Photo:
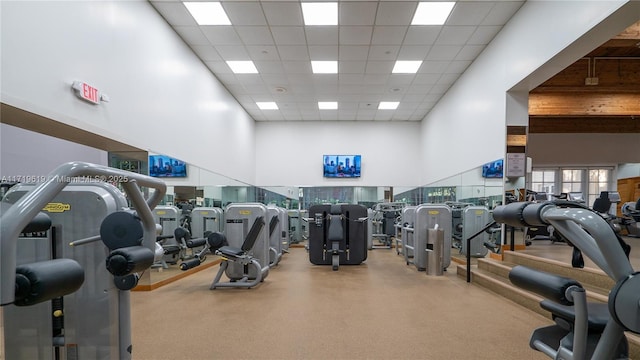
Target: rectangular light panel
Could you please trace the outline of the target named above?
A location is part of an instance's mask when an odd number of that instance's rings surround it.
[[[334,74],[338,73],[338,62],[336,61],[311,61],[312,68],[312,72],[316,74]]]
[[[414,15],[411,25],[443,25],[446,21],[456,2],[419,2],[418,6]]]
[[[264,110],[278,110],[278,107],[276,103],[274,102],[256,102],[256,106],[257,105],[259,109]]]
[[[258,73],[258,71],[253,62],[254,61],[226,61],[227,64],[235,74],[253,74]]]
[[[338,25],[338,5],[336,2],[318,3],[308,3],[305,2],[301,3],[304,21],[304,25]]]
[[[185,6],[199,25],[232,25],[220,2],[184,2]]]
[[[379,104],[378,109],[381,110],[395,110],[399,106],[399,102],[389,102],[381,101]]]
[[[395,63],[392,73],[417,73],[422,63],[422,61],[400,61],[400,60]]]
[[[318,102],[318,108],[321,110],[333,110],[338,109],[338,102]]]

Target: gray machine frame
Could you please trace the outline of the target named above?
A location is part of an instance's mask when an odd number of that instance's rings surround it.
[[[269,238],[269,266],[273,267],[277,265],[281,259],[283,254],[281,212],[278,207],[272,205],[268,205],[267,208],[267,219],[266,219],[268,227],[267,230]],[[274,221],[275,227],[272,232],[270,227],[272,221]]]
[[[414,232],[415,218],[415,214],[416,206],[407,206],[402,210],[401,237],[402,247],[402,251],[406,264],[410,265],[413,261],[415,247]],[[397,242],[395,246],[398,246]]]
[[[489,209],[483,206],[469,206],[464,208],[462,215],[462,222],[463,226],[462,233],[462,241],[460,249],[460,254],[467,255],[467,239],[475,234],[489,223],[492,221],[491,215]],[[475,257],[485,257],[489,250],[484,244],[490,240],[490,233],[484,232],[471,240],[470,252],[470,256]]]
[[[429,239],[429,229],[435,229],[443,230],[444,234],[442,249],[442,254],[437,254],[442,266],[443,270],[450,266],[451,260],[452,213],[451,215],[451,208],[446,205],[440,204],[421,204],[416,207],[415,212],[415,221],[413,230],[414,246],[414,255],[412,263],[420,271],[425,271],[428,267],[428,245],[435,239]]]
[[[191,236],[194,238],[204,238],[206,232],[222,232],[223,230],[224,213],[222,209],[218,207],[196,207],[191,212]]]
[[[116,288],[113,276],[107,272],[104,265],[96,267],[94,260],[81,258],[102,255],[101,264],[108,253],[103,246],[97,250],[91,249],[99,245],[100,236],[95,234],[60,246],[64,256],[79,256],[78,263],[84,263],[85,281],[78,291],[65,296],[72,306],[65,306],[65,331],[63,339],[52,340],[50,300],[14,312],[16,281],[16,267],[25,261],[44,259],[52,255],[46,251],[35,250],[33,259],[18,259],[22,255],[31,251],[22,247],[27,244],[18,241],[22,231],[42,209],[60,197],[67,185],[72,184],[67,191],[83,189],[93,193],[91,207],[100,204],[104,214],[109,211],[117,211],[127,204],[121,192],[103,181],[120,183],[136,211],[136,215],[141,221],[143,233],[141,245],[154,253],[156,249],[156,226],[151,211],[162,199],[166,191],[164,182],[148,176],[83,162],[70,162],[59,166],[47,176],[44,182],[34,185],[14,202],[10,207],[2,212],[0,219],[0,304],[4,307],[5,335],[2,340],[7,358],[53,358],[54,347],[64,347],[67,343],[73,349],[69,355],[77,358],[112,359],[131,359],[130,292]],[[98,316],[110,318],[108,332],[101,326],[94,326]],[[140,186],[156,189],[148,199],[144,199]],[[9,192],[2,201],[13,201]],[[106,303],[95,300],[104,297],[109,299]],[[38,321],[34,324],[26,319],[35,317]],[[18,327],[30,327],[28,331],[19,331]],[[98,309],[95,307],[106,304],[106,308]]]

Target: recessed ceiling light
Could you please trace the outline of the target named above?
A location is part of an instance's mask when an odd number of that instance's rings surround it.
[[[321,110],[333,110],[338,109],[338,102],[318,102],[318,108]]]
[[[257,69],[252,61],[226,61],[227,64],[235,74],[249,74],[258,73]]]
[[[199,25],[232,25],[220,2],[184,2],[185,6]]]
[[[308,2],[301,3],[304,21],[305,25],[338,25],[338,6],[336,2],[326,2],[320,3]]]
[[[311,61],[312,69],[313,73],[318,74],[333,74],[338,73],[338,62],[336,61]]]
[[[378,109],[381,110],[395,110],[399,106],[399,102],[391,102],[381,101],[379,104]]]
[[[277,104],[274,102],[256,102],[256,106],[257,105],[259,109],[264,110],[277,110],[278,108]]]
[[[418,6],[414,15],[411,25],[443,25],[446,21],[456,2],[419,2]]]
[[[400,60],[395,63],[392,73],[417,73],[422,63],[422,61],[400,61]]]

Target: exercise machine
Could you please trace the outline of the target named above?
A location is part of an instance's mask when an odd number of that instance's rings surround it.
[[[279,208],[273,205],[267,205],[267,211],[269,226],[268,230],[269,242],[269,266],[273,267],[277,265],[281,259],[283,254],[281,214]]]
[[[71,162],[59,166],[38,184],[18,184],[8,191],[1,204],[0,231],[0,303],[3,307],[4,349],[6,359],[132,359],[132,353],[129,290],[136,286],[141,274],[154,262],[157,229],[151,211],[163,198],[166,188],[163,182],[155,178],[103,166],[81,162]],[[143,197],[140,187],[155,189],[147,200]],[[116,187],[103,181],[118,182],[126,193],[127,197]],[[127,198],[135,211],[128,207]]]
[[[360,264],[367,259],[367,209],[361,205],[337,205],[314,205],[309,208],[309,212],[313,217],[309,219],[309,238],[308,249],[310,262],[316,265],[332,265],[333,271],[337,270],[341,264],[352,265]]]
[[[309,235],[309,229],[307,220],[308,214],[307,210],[292,209],[287,211],[289,220],[288,219],[289,227],[289,244],[296,244],[301,243],[307,240]]]
[[[543,296],[546,300],[542,301],[541,306],[550,312],[555,324],[535,330],[531,336],[530,347],[554,359],[628,359],[628,346],[624,331],[640,333],[640,277],[630,264],[627,251],[618,235],[604,218],[594,210],[576,204],[556,202],[535,203],[527,202],[520,202],[497,207],[493,214],[495,221],[517,227],[551,225],[612,279],[615,283],[608,296],[608,304],[593,304],[587,303],[585,291],[577,281],[525,267],[515,267],[510,274],[510,279],[515,285]]]
[[[399,237],[402,244],[402,253],[406,264],[408,265],[411,263],[414,256],[414,249],[415,245],[414,236],[415,214],[416,206],[406,206],[402,211],[401,217],[400,230],[400,235]],[[398,237],[396,237],[396,251],[399,255],[398,242]]]
[[[451,207],[441,204],[422,204],[413,209],[414,214],[408,213],[407,215],[413,217],[413,226],[407,229],[407,234],[412,233],[413,244],[406,245],[407,249],[407,254],[412,253],[413,255],[412,260],[409,256],[405,255],[405,260],[407,264],[413,264],[418,271],[425,271],[429,266],[429,260],[438,262],[440,268],[435,271],[439,273],[450,265],[451,259],[452,214]],[[433,238],[437,234],[430,230],[439,230],[443,232],[442,245],[437,244],[437,240]]]
[[[483,232],[475,237],[471,242],[469,250],[467,247],[467,239],[474,235],[492,221],[490,212],[485,206],[476,206],[472,205],[464,208],[461,215],[462,219],[462,240],[460,244],[460,253],[466,255],[468,251],[471,257],[483,257],[487,255],[488,251],[484,244],[489,241],[489,233]]]
[[[621,212],[623,216],[621,220],[621,224],[625,227],[628,236],[635,237],[640,237],[640,197],[637,202],[628,202],[623,204],[621,208]]]

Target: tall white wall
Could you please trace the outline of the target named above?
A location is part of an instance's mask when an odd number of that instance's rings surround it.
[[[629,1],[527,1],[427,116],[423,119],[421,141],[424,166],[421,175],[422,182],[426,184],[462,172],[498,158],[504,157],[507,116],[527,116],[523,111],[508,111],[508,104],[513,106],[513,99],[506,94],[519,84],[519,91],[531,89],[587,53],[590,45],[593,49],[640,18],[637,6],[630,6],[627,17],[634,20],[622,21],[597,33],[591,32],[587,40],[581,39],[580,47],[568,48],[591,29]],[[525,119],[510,119],[509,124],[526,123]],[[537,71],[536,78],[529,76]],[[516,102],[516,106],[521,106],[520,102]],[[560,60],[551,61],[554,57]]]
[[[147,1],[1,1],[1,98],[4,103],[150,151],[170,155],[197,166],[249,183],[255,183],[255,123],[235,100]],[[109,96],[111,101],[96,106],[79,100],[70,89],[74,80],[87,82]]]
[[[357,122],[324,122],[286,121],[284,122],[256,122],[256,146],[259,150],[256,157],[256,184],[262,186],[418,186],[422,164],[419,152],[420,137],[420,124],[416,122]],[[323,179],[323,158],[324,154],[362,154],[362,177],[355,179]]]
[[[16,181],[20,182],[39,181],[61,164],[72,161],[82,161],[102,165],[108,165],[107,152],[86,146],[4,124],[0,124],[0,178],[7,181]]]

